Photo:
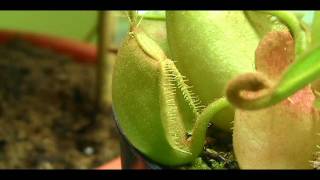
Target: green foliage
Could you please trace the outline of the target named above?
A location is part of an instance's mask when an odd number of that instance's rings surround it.
[[[165,21],[161,18],[156,18],[147,25],[135,15],[131,15],[131,29],[123,45],[119,51],[114,70],[113,79],[113,105],[120,127],[131,143],[141,152],[159,164],[170,166],[175,166],[194,162],[197,167],[205,168],[200,161],[196,160],[203,150],[208,124],[212,123],[222,129],[230,132],[236,109],[256,109],[265,108],[279,103],[310,83],[319,77],[320,66],[317,59],[320,55],[319,48],[309,49],[308,33],[297,17],[290,12],[276,11],[167,11]],[[273,51],[267,53],[258,58],[255,52],[262,38],[271,32],[287,32],[292,39],[282,42],[290,42],[284,50],[287,54],[274,55]],[[269,55],[278,60],[282,58],[295,61],[278,79],[259,73],[255,73],[257,67],[263,68],[269,66],[257,64],[257,59],[265,59]],[[244,90],[256,93],[254,97],[243,97],[240,92]],[[224,98],[226,91],[228,100]],[[258,128],[264,124],[259,122]],[[249,76],[242,74],[250,72]],[[218,162],[217,167],[223,166]],[[285,55],[292,55],[293,51],[293,58]],[[270,48],[276,48],[271,44]],[[239,146],[244,146],[245,142]],[[230,101],[234,107],[229,104]]]

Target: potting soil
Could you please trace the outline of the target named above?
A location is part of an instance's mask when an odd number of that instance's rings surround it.
[[[70,57],[52,51],[47,49],[38,47],[22,40],[14,40],[0,46],[0,168],[29,168],[44,169],[67,168],[93,168],[97,167],[119,155],[118,133],[112,118],[111,106],[109,105],[98,112],[95,106],[95,79],[96,72],[95,65],[91,64],[83,64],[77,63]]]

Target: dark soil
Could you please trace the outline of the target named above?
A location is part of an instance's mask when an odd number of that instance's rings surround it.
[[[0,45],[0,98],[0,168],[36,168],[42,169],[65,168],[93,168],[97,167],[119,155],[118,136],[115,125],[112,119],[112,114],[110,106],[103,109],[103,112],[98,112],[94,106],[95,78],[95,69],[94,65],[76,63],[69,57],[58,54],[46,49],[39,48],[23,41],[16,40],[4,45]]]
[[[239,167],[234,155],[232,141],[232,135],[230,132],[226,132],[219,129],[213,126],[210,126],[208,130],[206,141],[205,149],[201,157],[204,162],[212,169],[239,169]]]
[[[219,129],[211,125],[210,125],[207,132],[206,142],[205,145],[204,150],[199,158],[198,158],[193,162],[191,164],[184,167],[181,169],[205,169],[209,170],[222,169],[239,169],[239,167],[234,155],[232,143],[232,135],[230,132],[226,132]]]

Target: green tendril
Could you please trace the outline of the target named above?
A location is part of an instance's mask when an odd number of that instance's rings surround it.
[[[194,125],[194,127],[192,133],[192,141],[191,150],[192,154],[196,155],[200,154],[203,149],[203,147],[205,140],[207,129],[210,122],[214,122],[214,116],[226,107],[231,106],[227,100],[227,99],[223,97],[218,99],[207,106],[198,117]]]

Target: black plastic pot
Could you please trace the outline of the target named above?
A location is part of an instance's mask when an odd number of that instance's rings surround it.
[[[125,136],[121,133],[120,134],[120,141],[121,155],[121,159],[122,169],[165,169],[155,163],[154,163],[143,155],[134,147],[129,143]],[[118,129],[120,132],[119,126]]]
[[[121,162],[122,168],[123,169],[169,169],[159,165],[146,157],[130,143],[126,137],[123,133],[120,126],[119,126],[116,114],[113,110],[114,114],[113,117],[116,123],[120,138]]]

